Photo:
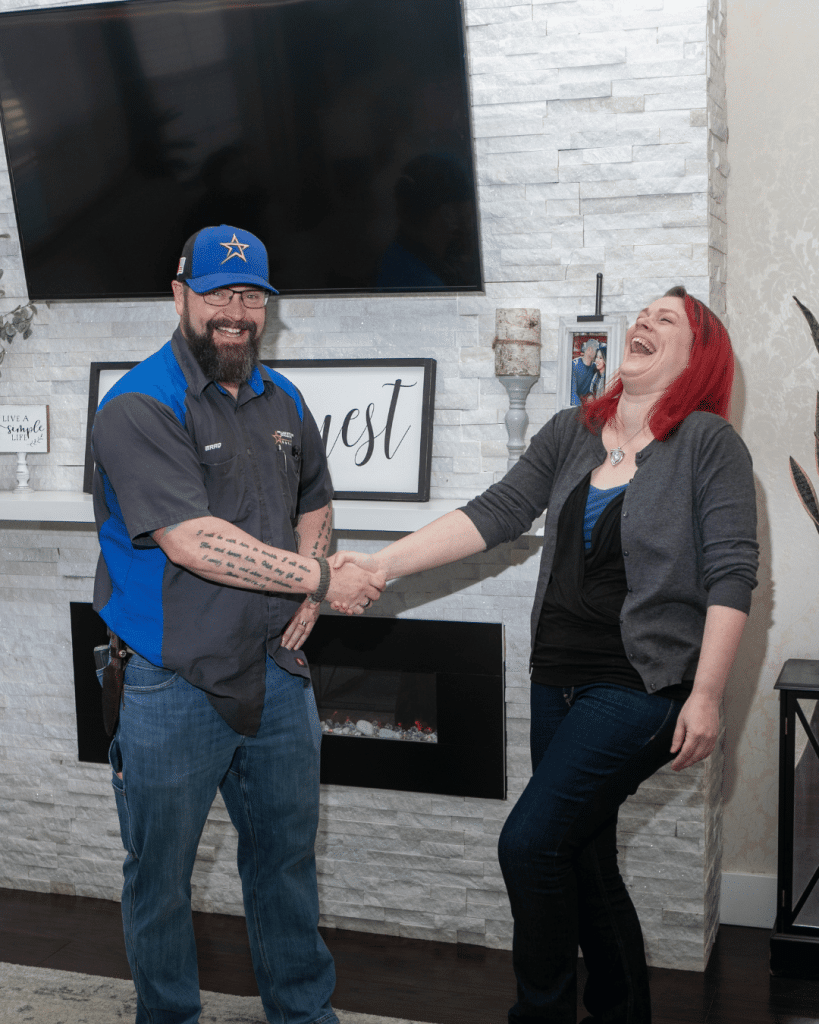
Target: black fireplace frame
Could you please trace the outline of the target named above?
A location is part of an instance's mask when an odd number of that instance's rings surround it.
[[[504,800],[507,794],[503,626],[499,623],[475,623],[450,621],[325,615],[320,618],[304,649],[310,663],[367,668],[377,663],[382,669],[436,674],[438,743],[424,743],[326,734],[322,737],[321,782],[328,784]],[[88,603],[70,602],[79,761],[105,764],[109,742],[102,724],[100,689],[94,669],[93,646],[107,642],[106,626]],[[419,627],[423,627],[424,643],[419,642]]]

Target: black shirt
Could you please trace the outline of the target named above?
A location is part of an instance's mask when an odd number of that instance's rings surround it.
[[[593,528],[590,549],[586,552],[583,535],[583,520],[590,487],[590,473],[584,477],[567,498],[559,516],[556,554],[542,608],[532,656],[532,681],[537,684],[570,687],[604,681],[646,692],[643,680],[628,658],[623,643],[620,627],[622,606],[628,591],[620,532],[624,492],[618,493],[604,508]],[[691,689],[690,681],[661,691],[664,696],[685,700]]]

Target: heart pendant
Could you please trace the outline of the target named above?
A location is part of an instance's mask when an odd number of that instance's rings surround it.
[[[612,466],[616,466],[623,460],[625,456],[624,452],[619,447],[610,451],[610,461]]]

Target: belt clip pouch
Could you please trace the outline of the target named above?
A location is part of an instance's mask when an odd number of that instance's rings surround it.
[[[124,668],[128,658],[128,651],[119,637],[109,631],[110,642],[108,650],[109,660],[103,671],[102,698],[103,721],[106,733],[110,738],[115,733],[119,716],[120,705],[124,700]]]
[[[94,646],[93,652],[96,671],[104,670],[108,663],[109,659],[109,644]]]

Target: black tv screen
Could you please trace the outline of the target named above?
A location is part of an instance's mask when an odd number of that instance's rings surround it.
[[[255,232],[269,247],[271,282],[284,294],[475,291],[482,288],[461,0],[129,0],[0,13],[0,92],[4,133],[30,299],[167,297],[181,249],[188,235],[208,224],[228,223]]]

